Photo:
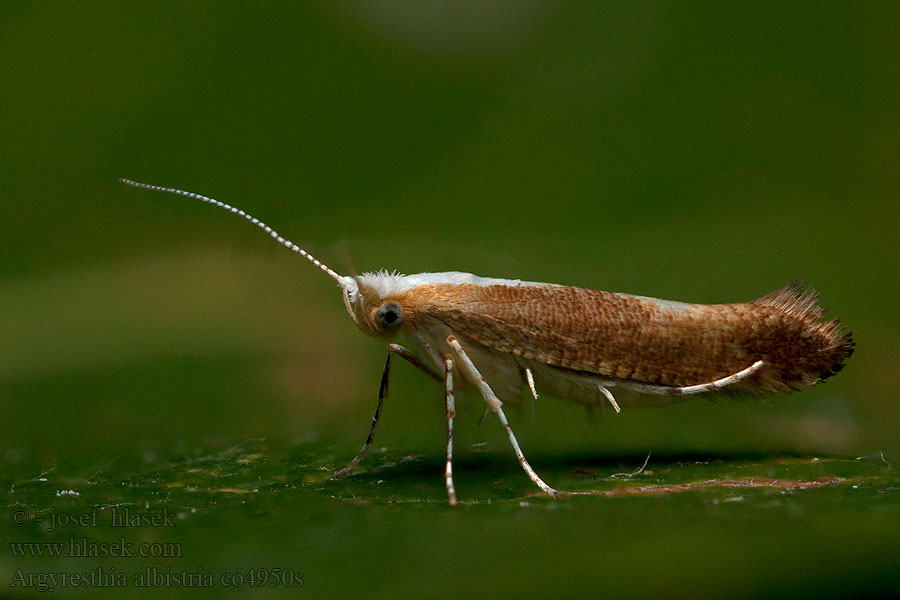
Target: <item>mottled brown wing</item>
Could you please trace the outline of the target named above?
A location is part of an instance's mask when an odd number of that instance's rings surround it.
[[[852,350],[852,341],[838,329],[836,322],[821,322],[821,310],[815,303],[815,293],[803,294],[795,284],[753,302],[712,305],[687,304],[581,288],[549,285],[497,286],[440,284],[417,287],[413,307],[414,313],[443,321],[457,334],[490,348],[558,367],[634,381],[674,386],[697,385],[736,373],[762,358],[766,365],[744,384],[744,388],[784,390],[801,388],[838,371],[844,359]]]

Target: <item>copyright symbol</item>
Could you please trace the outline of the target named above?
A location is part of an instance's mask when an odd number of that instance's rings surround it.
[[[28,523],[29,519],[29,515],[27,510],[23,508],[19,508],[11,510],[9,517],[11,524],[16,527],[23,527]]]

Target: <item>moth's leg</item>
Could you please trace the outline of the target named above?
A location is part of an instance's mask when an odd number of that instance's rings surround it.
[[[444,378],[436,371],[426,364],[421,361],[411,352],[401,345],[392,343],[388,345],[389,352],[396,354],[410,363],[437,381],[443,381]]]
[[[387,397],[389,389],[389,379],[391,364],[393,353],[389,352],[387,356],[383,373],[381,379],[376,410],[372,420],[371,428],[365,444],[355,457],[344,467],[333,474],[333,478],[339,478],[345,475],[363,459],[373,442],[377,425],[381,412],[384,400]]]
[[[380,383],[378,401],[369,435],[364,445],[360,451],[345,467],[334,473],[333,478],[339,478],[345,475],[362,460],[373,442],[377,425],[381,412],[384,400],[389,394],[389,377],[392,357],[395,353],[438,381],[442,380],[441,376],[429,366],[422,362],[408,350],[399,344],[388,344],[389,351]]]
[[[445,476],[445,480],[449,505],[456,506],[457,502],[452,470],[453,436],[453,426],[455,415],[455,407],[453,373],[454,362],[450,355],[446,355],[444,359],[445,367],[445,399],[447,422],[447,442]]]
[[[518,461],[529,477],[539,488],[549,495],[557,498],[569,496],[566,492],[556,490],[545,483],[536,473],[525,458],[513,433],[502,409],[500,401],[475,366],[455,337],[451,335],[445,340],[456,353],[460,361],[462,368],[479,389],[486,403],[491,410],[496,413],[515,451]]]
[[[765,361],[758,360],[750,366],[738,372],[720,379],[704,384],[674,388],[674,395],[688,395],[718,390],[738,382],[748,377],[760,369]]]
[[[674,387],[658,385],[644,384],[625,384],[629,388],[639,392],[664,395],[677,396],[691,395],[701,393],[719,390],[736,383],[750,376],[759,370],[764,365],[764,361],[758,360],[746,368],[733,374],[708,383],[682,387]]]
[[[536,390],[535,385],[534,377],[530,367],[525,367],[524,371],[527,383],[530,391],[531,399],[530,405],[532,422],[535,420],[535,402],[539,396]]]
[[[616,413],[620,413],[621,409],[614,397],[612,393],[603,385],[599,383],[599,388],[600,390],[612,406]]]

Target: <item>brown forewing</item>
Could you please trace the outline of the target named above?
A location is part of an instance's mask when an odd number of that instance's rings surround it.
[[[801,296],[798,286],[790,286],[754,302],[712,305],[672,303],[628,295],[574,287],[543,285],[520,286],[455,284],[422,285],[404,294],[403,302],[412,309],[418,320],[439,319],[457,334],[490,348],[558,367],[634,381],[672,386],[698,385],[738,372],[761,358],[766,365],[741,387],[747,389],[790,390],[808,385],[837,371],[848,352],[849,335],[843,338],[833,322],[822,323],[814,295]]]

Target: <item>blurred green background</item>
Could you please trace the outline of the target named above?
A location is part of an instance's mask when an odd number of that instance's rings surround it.
[[[613,593],[703,597],[898,592],[900,420],[900,315],[895,306],[900,290],[900,88],[897,2],[356,3],[349,0],[323,3],[11,2],[0,7],[0,189],[5,202],[0,227],[0,478],[6,505],[41,514],[123,505],[176,511],[186,516],[174,530],[142,532],[184,544],[184,560],[121,562],[120,572],[163,563],[173,568],[293,567],[305,573],[304,595],[434,596]],[[495,420],[476,426],[484,404],[477,397],[460,400],[457,434],[459,511],[446,508],[441,474],[445,424],[441,388],[404,364],[397,364],[374,453],[347,482],[328,482],[327,473],[350,459],[366,436],[384,357],[383,345],[361,335],[347,317],[333,282],[238,218],[189,199],[135,190],[116,183],[119,176],[196,191],[246,209],[341,272],[395,269],[407,273],[448,270],[583,286],[694,302],[729,302],[757,298],[802,274],[854,333],[858,350],[839,377],[801,394],[735,402],[695,402],[587,419],[580,407],[542,397],[533,423],[527,410],[509,412],[526,454],[549,483],[564,488],[583,470],[598,477],[637,469],[651,451],[650,471],[667,483],[738,475],[855,478],[859,485],[798,492],[691,493],[662,498],[583,498],[561,503],[534,497]],[[2,586],[26,563],[31,571],[83,571],[112,563],[82,559],[21,561],[0,547]],[[18,529],[3,524],[4,539],[42,541],[72,537],[34,524]],[[244,589],[233,595],[278,596],[286,589]],[[96,540],[119,533],[90,527],[76,533]]]

